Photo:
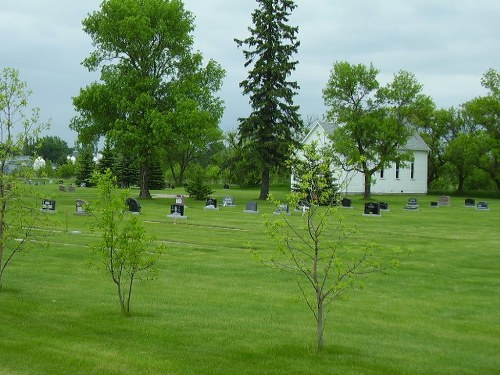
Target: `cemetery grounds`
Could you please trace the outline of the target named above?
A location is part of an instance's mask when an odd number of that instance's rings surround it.
[[[324,352],[316,353],[315,321],[300,294],[295,275],[276,271],[261,264],[253,253],[270,254],[276,246],[264,230],[264,221],[277,219],[272,203],[258,201],[259,214],[244,214],[245,204],[258,196],[258,190],[217,189],[213,195],[221,203],[226,195],[234,196],[236,207],[222,207],[218,210],[205,210],[203,201],[186,200],[185,221],[166,218],[175,200],[165,194],[184,194],[183,190],[154,191],[157,197],[151,200],[140,200],[143,220],[148,232],[167,246],[158,262],[158,279],[136,284],[132,298],[132,315],[129,319],[121,315],[114,285],[90,249],[99,234],[90,230],[91,217],[75,213],[75,200],[80,199],[91,202],[96,191],[91,188],[77,188],[75,192],[60,192],[55,184],[36,187],[57,203],[55,213],[49,214],[53,229],[48,235],[33,237],[41,246],[14,259],[4,275],[4,289],[0,294],[0,374],[386,374],[499,374],[500,368],[500,199],[488,199],[490,210],[480,211],[464,206],[464,198],[452,197],[450,207],[430,207],[433,196],[418,196],[419,210],[403,210],[409,196],[378,196],[375,200],[388,202],[390,210],[379,217],[364,217],[362,197],[351,197],[354,209],[340,209],[347,222],[356,223],[361,231],[351,240],[354,246],[373,241],[386,250],[401,249],[400,266],[388,274],[374,274],[365,279],[365,288],[350,292],[348,300],[335,302],[326,322]],[[273,193],[284,200],[286,189],[274,189]],[[291,220],[300,221],[300,213],[292,212]]]

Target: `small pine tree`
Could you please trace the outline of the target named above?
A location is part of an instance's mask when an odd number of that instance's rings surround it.
[[[164,175],[161,164],[158,160],[155,160],[155,161],[151,163],[148,169],[149,177],[149,188],[153,190],[159,190],[164,189],[166,185]]]
[[[123,188],[128,188],[133,185],[137,184],[139,181],[139,176],[137,162],[134,157],[129,154],[121,154],[116,160],[113,169],[112,169],[117,177],[117,181],[119,185]]]
[[[93,186],[94,183],[92,177],[95,167],[95,163],[93,160],[93,151],[91,147],[85,147],[79,155],[76,162],[75,183],[78,185],[84,184],[87,186]]]
[[[206,182],[207,181],[206,174],[203,168],[197,166],[191,175],[193,176],[190,180],[190,182],[186,188],[186,190],[191,198],[198,200],[204,200],[214,192]]]

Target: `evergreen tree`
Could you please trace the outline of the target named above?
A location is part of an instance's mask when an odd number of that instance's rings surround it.
[[[118,156],[112,169],[115,173],[117,177],[117,182],[121,188],[128,188],[133,185],[137,184],[139,180],[138,164],[134,157],[129,154],[125,153]]]
[[[101,154],[102,156],[97,166],[98,171],[102,174],[104,174],[108,169],[112,171],[114,175],[113,167],[114,169],[115,160],[115,156],[113,148],[112,148],[110,140],[107,138],[105,141],[103,149],[101,150]]]
[[[94,171],[95,167],[95,163],[93,159],[93,151],[92,147],[85,147],[78,156],[76,163],[75,183],[80,186],[83,182],[87,186],[93,186],[92,175]]]
[[[252,15],[254,26],[249,28],[251,36],[242,40],[234,39],[239,47],[246,45],[249,49],[242,51],[246,60],[245,67],[251,66],[247,79],[240,83],[244,95],[250,95],[250,101],[252,108],[252,113],[246,118],[240,118],[239,132],[244,141],[250,141],[259,157],[262,178],[261,185],[260,199],[267,199],[270,181],[270,172],[273,166],[283,165],[289,155],[290,146],[295,144],[294,135],[302,126],[302,122],[298,113],[299,107],[293,104],[293,99],[299,87],[297,82],[287,80],[298,62],[291,59],[293,54],[297,53],[299,42],[296,37],[299,27],[293,27],[287,24],[289,16],[296,6],[292,0],[257,0],[258,6],[254,11]]]
[[[148,168],[149,178],[150,189],[156,190],[160,190],[165,188],[166,184],[165,183],[165,179],[161,163],[157,160],[154,160],[149,166]]]

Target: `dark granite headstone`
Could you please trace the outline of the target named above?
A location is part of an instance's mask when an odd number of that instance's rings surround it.
[[[56,202],[55,200],[43,199],[42,202],[42,206],[41,210],[44,212],[55,212],[56,208]]]
[[[171,215],[184,216],[184,205],[176,204],[172,205],[170,211]]]
[[[380,210],[381,211],[389,211],[389,206],[387,202],[378,202]]]
[[[228,184],[224,184],[223,187],[223,189],[230,189],[230,185]]]
[[[473,207],[477,206],[475,204],[475,199],[470,198],[466,198],[464,203],[466,207]]]
[[[205,207],[203,207],[207,210],[219,210],[219,208],[217,205],[217,199],[213,198],[207,198],[206,200]]]
[[[348,198],[343,198],[341,202],[342,207],[345,208],[352,208],[352,200]]]
[[[136,213],[140,213],[141,209],[140,203],[135,199],[133,198],[129,198],[126,200],[126,204],[128,205],[129,212]]]
[[[430,203],[431,207],[438,207],[439,206],[438,202],[434,201],[430,201],[432,202]]]
[[[364,215],[380,215],[380,207],[379,203],[371,202],[367,202],[369,203],[365,203],[364,211]]]
[[[478,210],[489,210],[489,206],[487,202],[483,201],[481,201],[477,203],[476,208]]]

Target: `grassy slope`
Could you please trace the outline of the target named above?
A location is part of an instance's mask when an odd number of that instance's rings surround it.
[[[480,212],[463,207],[463,199],[452,198],[452,207],[430,208],[430,201],[436,197],[419,197],[421,208],[416,213],[402,210],[407,197],[381,197],[389,202],[391,210],[378,218],[361,216],[363,200],[354,197],[355,209],[342,211],[348,221],[358,223],[361,230],[354,242],[373,241],[388,249],[395,247],[413,250],[413,254],[403,256],[400,268],[388,275],[373,275],[366,280],[366,288],[350,294],[349,300],[337,303],[329,316],[325,333],[326,351],[320,355],[315,352],[315,335],[313,317],[300,297],[294,276],[264,268],[253,256],[251,250],[273,251],[273,244],[263,230],[264,213],[273,213],[273,207],[267,202],[259,202],[260,215],[243,214],[244,203],[258,196],[256,191],[230,190],[239,206],[218,211],[204,211],[202,202],[187,201],[186,219],[174,222],[166,217],[173,199],[161,198],[141,202],[148,229],[160,240],[167,241],[167,251],[161,256],[159,280],[137,285],[133,297],[131,318],[121,317],[113,283],[97,268],[89,247],[96,235],[89,230],[90,217],[74,216],[76,198],[92,201],[93,189],[78,189],[77,193],[59,193],[55,186],[40,187],[56,198],[58,212],[52,216],[59,231],[49,238],[52,244],[48,249],[42,247],[16,259],[7,271],[4,282],[5,289],[0,295],[0,374],[367,374],[494,374],[500,372],[500,231],[500,201],[491,199],[492,211]],[[226,192],[216,191],[220,202]],[[82,234],[67,234],[77,228]]]

